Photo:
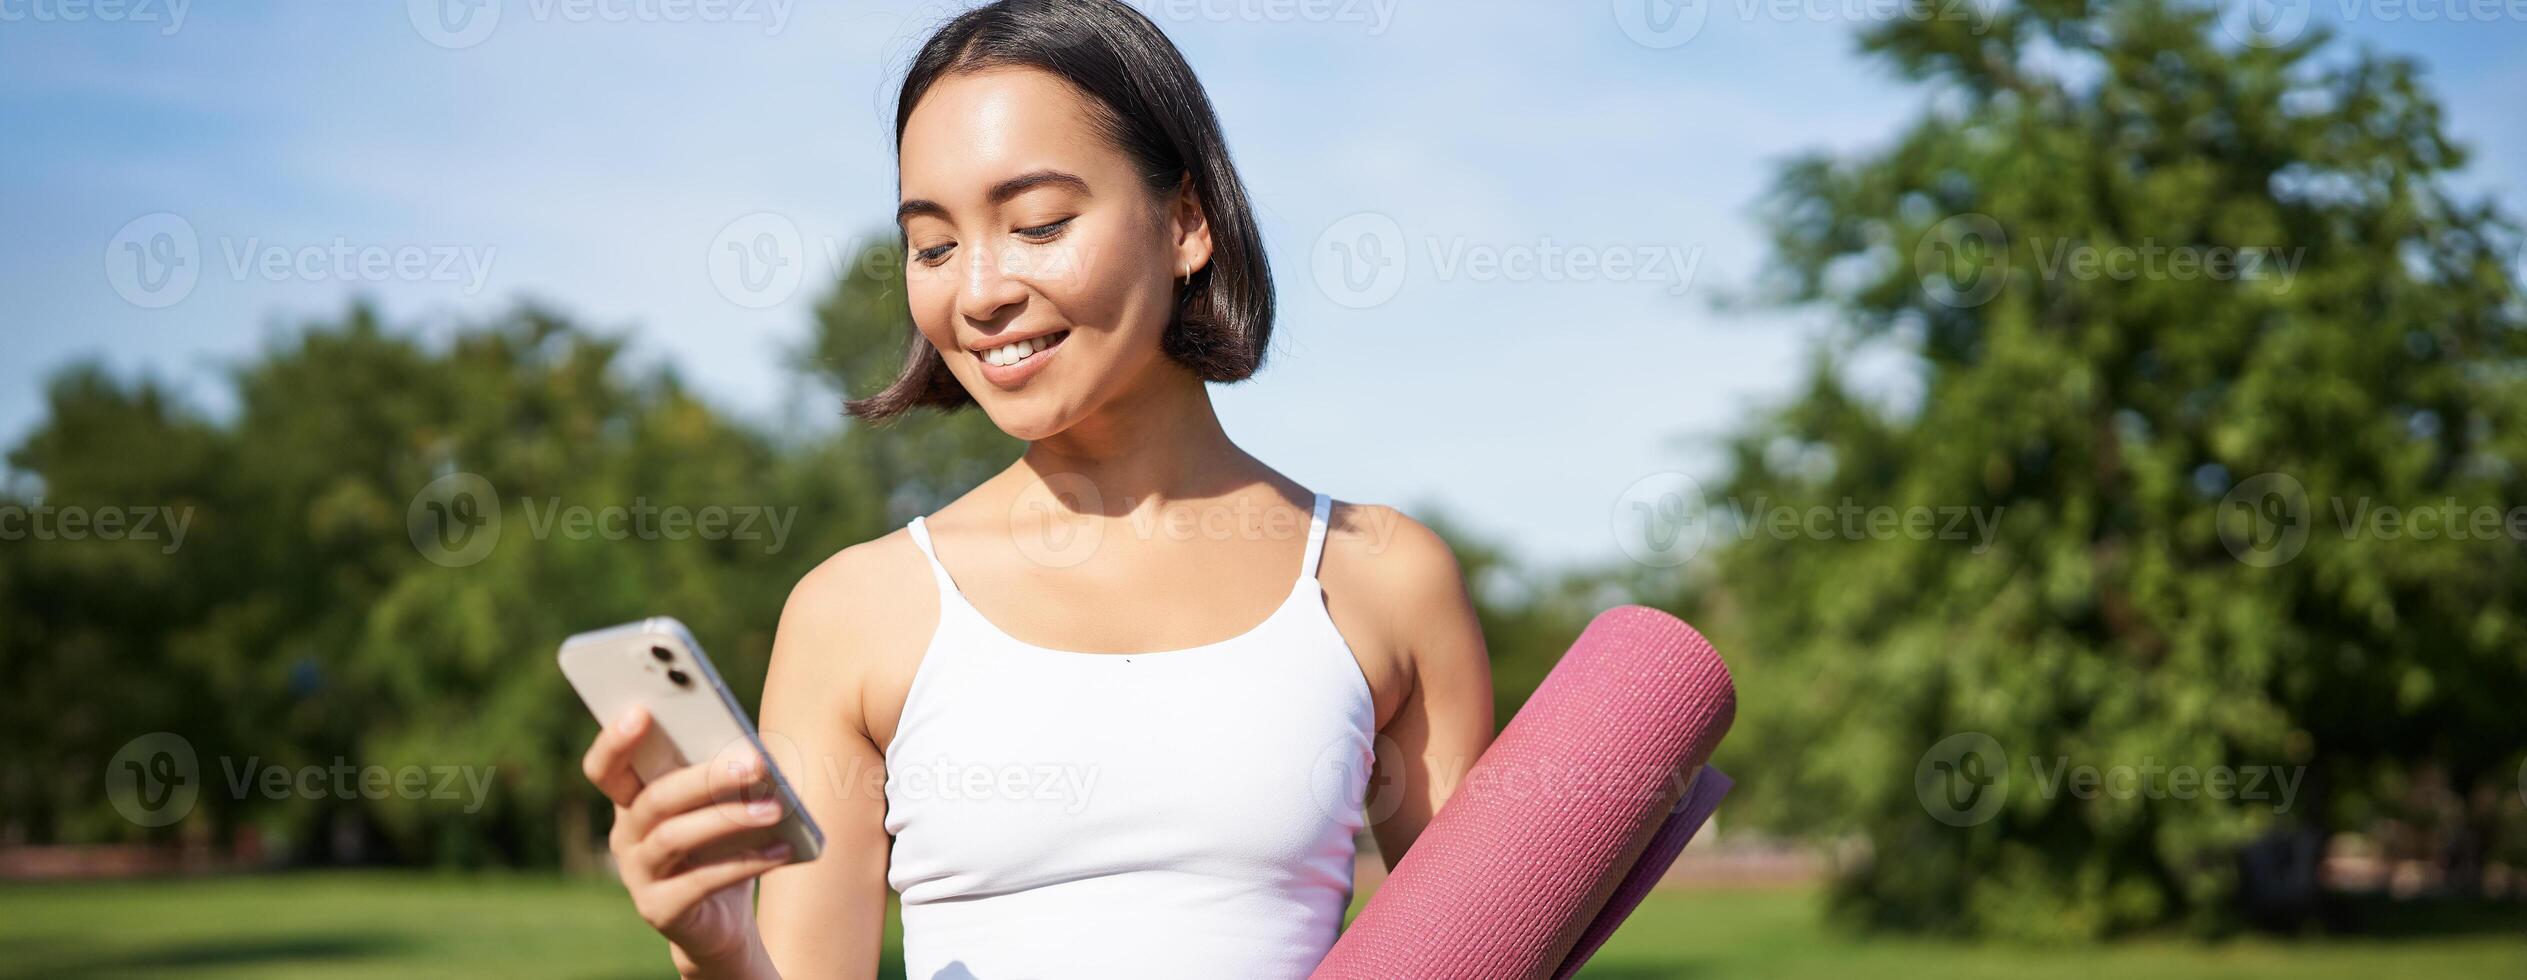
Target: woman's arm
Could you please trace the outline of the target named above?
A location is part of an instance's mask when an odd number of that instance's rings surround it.
[[[764,689],[761,717],[765,741],[826,838],[822,858],[772,871],[762,878],[757,913],[762,955],[778,971],[750,971],[747,976],[875,980],[884,924],[890,839],[884,828],[883,760],[864,723],[864,681],[906,637],[933,599],[903,594],[905,582],[929,591],[927,578],[888,573],[889,541],[882,539],[838,553],[804,578],[790,595],[778,628]]]
[[[1494,736],[1493,689],[1487,650],[1455,556],[1441,537],[1423,525],[1389,509],[1364,507],[1364,526],[1385,529],[1383,535],[1345,545],[1355,573],[1347,576],[1369,593],[1378,623],[1379,641],[1401,668],[1407,693],[1381,731],[1372,772],[1368,809],[1373,833],[1387,868],[1394,868],[1463,779]]]

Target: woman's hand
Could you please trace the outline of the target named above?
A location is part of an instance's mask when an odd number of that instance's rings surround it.
[[[598,734],[583,759],[583,772],[615,805],[609,848],[641,918],[669,941],[678,970],[687,977],[768,975],[769,957],[764,955],[753,912],[752,881],[789,860],[789,846],[783,843],[696,863],[692,857],[730,839],[776,823],[781,817],[779,800],[764,793],[767,783],[762,758],[752,753],[678,768],[646,784],[632,768],[633,750],[653,723],[647,711],[636,708]]]

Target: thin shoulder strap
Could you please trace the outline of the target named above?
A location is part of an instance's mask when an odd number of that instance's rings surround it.
[[[1302,573],[1303,580],[1316,578],[1320,564],[1320,557],[1327,531],[1331,502],[1331,498],[1325,493],[1317,492],[1315,496]]]
[[[950,598],[961,598],[961,594],[945,568],[936,555],[934,546],[923,517],[915,516],[907,526],[910,536],[924,555],[932,571],[943,600]]]

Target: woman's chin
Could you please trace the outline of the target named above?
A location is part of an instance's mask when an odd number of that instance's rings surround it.
[[[985,405],[985,411],[995,425],[1006,434],[1021,441],[1034,442],[1058,434],[1068,423],[1052,405],[1023,404],[1037,399],[1021,399],[1022,404]]]

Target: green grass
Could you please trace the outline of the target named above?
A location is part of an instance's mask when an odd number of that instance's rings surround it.
[[[644,929],[611,883],[550,878],[332,872],[145,882],[13,884],[0,889],[0,977],[367,978],[469,976],[650,978],[665,973],[664,944]],[[2527,978],[2527,933],[2515,922],[2476,931],[2411,938],[2235,941],[2209,945],[2168,941],[2071,950],[1852,937],[1820,926],[1813,893],[1805,891],[1710,891],[1655,894],[1582,974],[1593,980],[1665,978],[1911,978],[2133,977],[2148,980],[2255,977],[2362,980],[2410,977]],[[901,976],[891,916],[884,977]]]

